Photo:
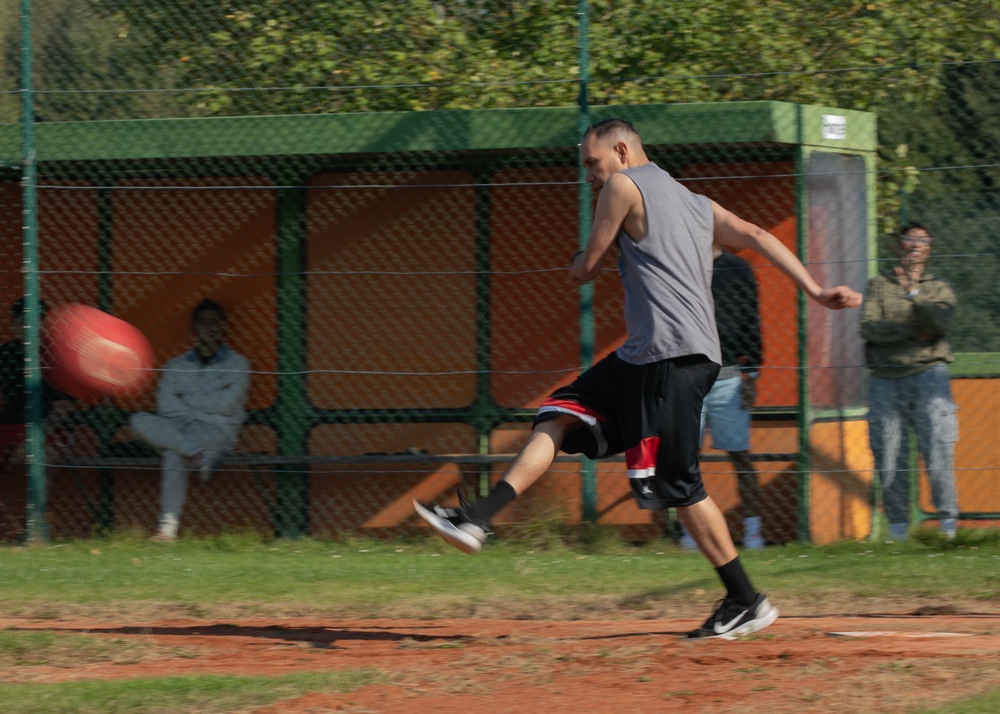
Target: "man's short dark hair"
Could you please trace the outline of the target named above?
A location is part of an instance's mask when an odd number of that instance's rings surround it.
[[[205,298],[198,303],[194,308],[191,314],[191,318],[192,322],[196,322],[201,314],[201,313],[211,311],[218,312],[221,316],[225,317],[226,315],[224,308],[217,302],[209,298]]]
[[[623,118],[610,118],[598,122],[591,125],[584,133],[584,138],[591,135],[595,136],[598,140],[602,140],[608,137],[616,134],[621,135],[633,135],[636,139],[642,141],[638,131],[632,123]]]
[[[915,221],[910,221],[901,227],[898,233],[899,237],[903,236],[911,230],[924,230],[929,236],[933,236],[932,232],[925,224]]]
[[[15,300],[11,307],[11,317],[16,320],[23,320],[24,314],[26,309],[27,301],[27,297],[22,297],[16,300]],[[39,300],[40,312],[43,317],[47,311],[48,307],[44,300]]]

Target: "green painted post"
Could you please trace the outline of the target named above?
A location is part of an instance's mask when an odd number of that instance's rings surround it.
[[[590,124],[588,97],[589,67],[588,20],[588,4],[586,0],[579,0],[579,69],[580,79],[578,129],[577,134],[579,138]],[[586,369],[592,364],[594,356],[595,332],[593,309],[594,285],[590,283],[580,287],[580,358],[582,368]],[[596,464],[591,460],[585,459],[581,467],[583,515],[584,521],[595,521],[597,516]],[[579,221],[579,248],[583,248],[590,233],[592,199],[590,187],[584,182],[585,171],[581,165],[577,170],[580,184],[578,203]]]
[[[101,187],[98,191],[98,249],[97,253],[98,307],[107,312],[112,312],[113,305],[113,188]],[[110,532],[114,529],[114,468],[103,468],[98,471],[98,490],[96,524],[98,532],[102,534]],[[101,445],[105,446],[113,441],[115,428],[111,426],[117,422],[113,415],[114,407],[97,407],[88,412],[94,416],[94,423],[101,424],[100,433]]]
[[[800,542],[809,542],[811,538],[809,518],[811,493],[810,488],[811,469],[810,440],[811,412],[808,361],[808,299],[802,290],[797,290],[798,362],[800,367],[798,425],[799,429],[797,467],[798,471],[797,488],[798,515],[797,520],[797,537]],[[797,107],[798,141],[795,151],[796,181],[797,247],[798,257],[805,263],[808,259],[808,193],[806,175],[808,156],[803,144],[805,138],[802,107]]]
[[[866,256],[868,260],[866,275],[869,279],[878,273],[878,225],[877,212],[875,208],[875,198],[877,194],[877,162],[873,151],[867,151],[864,156],[866,176],[865,181],[868,221],[866,240],[867,242]],[[882,500],[879,474],[874,467],[871,475],[870,498],[870,533],[874,539],[878,537],[885,531],[882,526],[883,520],[879,514],[879,506]]]
[[[97,190],[98,202],[98,249],[97,253],[98,307],[102,310],[110,312],[113,308],[113,188],[102,187]]]
[[[282,188],[277,193],[277,260],[278,268],[277,301],[278,387],[275,408],[275,423],[280,454],[307,454],[309,431],[315,421],[307,398],[306,369],[306,296],[304,254],[304,190],[300,188]],[[277,475],[275,529],[280,537],[297,538],[309,532],[309,475],[294,467],[283,467]],[[278,184],[286,186],[299,186],[302,177],[283,177]]]
[[[493,415],[496,410],[492,397],[491,364],[491,291],[490,210],[491,189],[489,185],[491,172],[488,168],[476,173],[475,219],[476,223],[476,343],[477,393],[473,419],[477,435],[479,454],[488,454],[490,450],[490,432],[493,426]],[[483,498],[489,494],[491,469],[489,465],[481,465],[478,470],[478,495]]]
[[[25,370],[27,402],[27,438],[26,453],[29,465],[26,525],[27,536],[30,541],[44,541],[48,539],[47,525],[45,520],[47,491],[44,457],[44,440],[42,390],[39,343],[41,318],[39,289],[37,230],[37,178],[31,32],[31,0],[22,0],[22,66],[23,238],[24,293],[26,300],[24,323]]]

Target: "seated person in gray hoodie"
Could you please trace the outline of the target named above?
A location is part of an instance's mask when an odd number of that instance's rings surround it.
[[[204,299],[194,308],[191,317],[195,343],[192,349],[168,361],[164,367],[157,390],[157,413],[139,412],[131,416],[130,424],[136,435],[162,452],[161,506],[157,540],[171,541],[176,538],[187,491],[189,469],[196,468],[203,480],[207,480],[215,466],[225,453],[233,449],[246,416],[245,406],[249,387],[249,362],[244,356],[227,347],[225,341],[227,322],[224,307],[209,299]]]

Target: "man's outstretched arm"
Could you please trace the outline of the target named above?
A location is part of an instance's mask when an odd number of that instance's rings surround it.
[[[819,285],[797,257],[773,235],[762,228],[739,217],[713,201],[712,208],[715,221],[714,234],[716,242],[740,250],[748,248],[760,254],[784,273],[812,299],[830,309],[856,308],[861,305],[863,295],[845,285],[826,289]]]

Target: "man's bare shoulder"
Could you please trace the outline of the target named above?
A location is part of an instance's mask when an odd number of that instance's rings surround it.
[[[607,192],[609,197],[617,201],[623,201],[627,203],[634,203],[641,200],[641,193],[636,183],[625,172],[617,172],[610,176],[602,189],[602,193]]]
[[[607,204],[620,218],[621,222],[620,226],[633,240],[640,241],[647,235],[647,227],[644,200],[640,189],[630,176],[623,172],[619,172],[610,176],[601,194],[607,192]]]
[[[637,188],[636,185],[630,176],[624,171],[619,171],[612,174],[607,180],[606,186],[614,186],[620,189],[624,189],[630,187],[634,189]]]

